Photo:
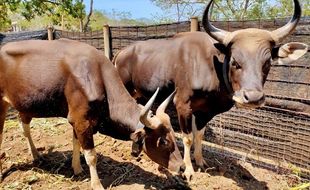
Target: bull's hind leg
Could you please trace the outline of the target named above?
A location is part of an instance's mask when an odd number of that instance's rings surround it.
[[[28,146],[28,150],[29,150],[34,160],[37,160],[39,157],[39,153],[36,148],[34,144],[31,136],[30,127],[30,121],[31,123],[32,118],[25,116],[22,114],[20,114],[20,118],[21,122],[20,126],[23,131],[24,136],[26,137]]]
[[[8,108],[8,104],[6,102],[2,101],[0,101],[0,149],[1,147],[1,146],[3,138],[3,128],[5,120],[6,114]],[[0,179],[2,182],[2,163],[0,159]]]

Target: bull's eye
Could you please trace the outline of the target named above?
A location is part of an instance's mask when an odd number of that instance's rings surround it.
[[[266,61],[263,66],[263,70],[264,72],[268,70],[269,70],[271,63],[271,59],[270,59],[266,60]]]
[[[241,69],[242,68],[239,63],[234,60],[232,62],[232,67],[234,67],[236,69]]]

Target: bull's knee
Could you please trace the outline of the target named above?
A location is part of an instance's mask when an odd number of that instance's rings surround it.
[[[90,149],[92,150],[86,150],[85,149],[84,154],[86,161],[87,165],[91,166],[95,166],[97,162],[97,157],[96,153],[94,149]]]

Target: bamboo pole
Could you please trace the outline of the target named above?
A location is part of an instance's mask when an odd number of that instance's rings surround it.
[[[199,31],[199,26],[198,17],[191,17],[190,20],[191,24],[191,28],[190,31],[192,32]]]
[[[109,25],[104,25],[103,30],[104,44],[104,48],[105,56],[110,59],[111,59],[111,51],[110,36],[110,30]]]

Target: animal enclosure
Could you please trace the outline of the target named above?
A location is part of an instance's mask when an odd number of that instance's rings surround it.
[[[310,178],[310,64],[310,51],[306,55],[294,63],[289,65],[281,65],[273,64],[265,85],[265,91],[267,95],[266,105],[260,109],[250,110],[234,108],[228,112],[216,116],[208,125],[208,129],[205,135],[205,140],[204,145],[205,150],[243,160],[278,171],[289,170],[293,167],[301,168],[301,173],[303,177]],[[105,46],[104,34],[103,30],[84,33],[53,30],[53,39],[67,38],[87,43],[103,51],[107,48],[111,48],[110,59],[119,50],[136,41],[151,39],[165,39],[173,37],[176,33],[183,32],[187,32],[191,30],[191,21],[178,23],[144,26],[117,26],[109,27],[109,46]],[[251,27],[262,28],[272,30],[285,24],[288,19],[276,19],[274,20],[258,20],[238,22],[213,22],[214,25],[225,30],[233,31],[238,29]],[[296,41],[310,44],[310,18],[302,18],[295,32],[288,38],[284,41]],[[0,41],[1,45],[6,42],[24,39],[48,39],[47,30],[42,31],[26,32],[15,34],[0,35]],[[198,28],[203,31],[202,27]]]

